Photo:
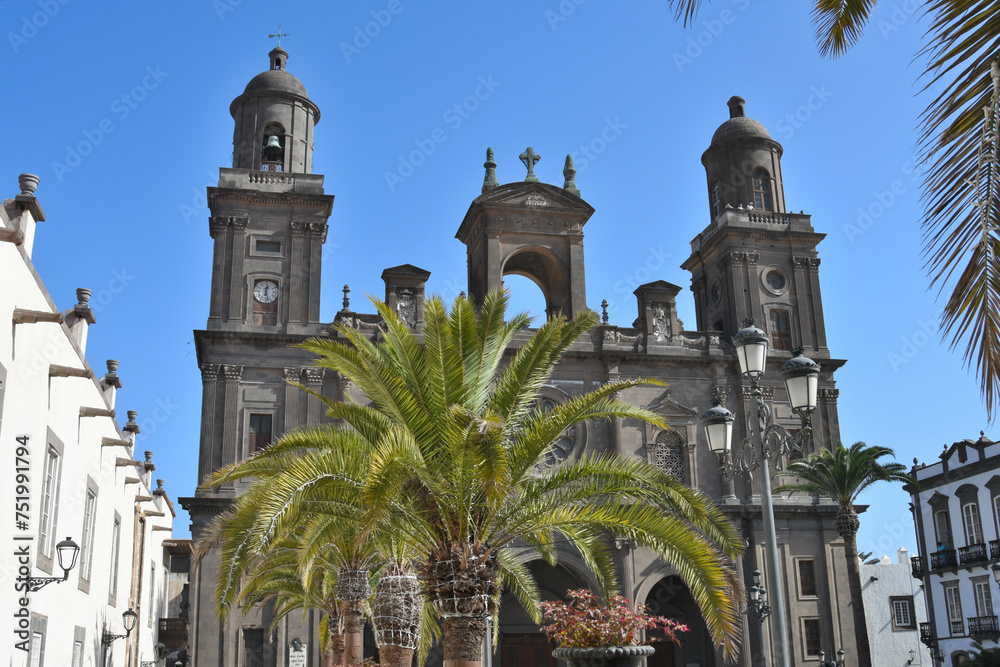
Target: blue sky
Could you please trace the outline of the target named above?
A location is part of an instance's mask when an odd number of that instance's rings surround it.
[[[323,113],[316,132],[314,172],[325,174],[327,191],[336,195],[324,264],[322,317],[329,321],[341,306],[341,287],[349,282],[356,307],[367,293],[382,295],[381,269],[408,262],[432,271],[428,289],[452,297],[465,286],[465,249],[453,236],[470,202],[480,192],[486,146],[495,147],[501,183],[524,178],[518,154],[530,144],[544,157],[535,170],[543,181],[561,184],[564,155],[577,155],[577,185],[597,211],[586,228],[588,303],[595,310],[603,298],[612,303],[612,322],[628,326],[634,317],[634,287],[659,278],[689,288],[690,278],[680,267],[692,238],[710,222],[701,156],[735,93],[747,99],[747,114],[762,122],[782,145],[787,208],[812,214],[815,229],[828,235],[820,247],[823,296],[831,353],[849,362],[837,375],[842,439],[892,447],[901,461],[933,461],[944,445],[988,427],[975,378],[935,332],[940,306],[921,268],[919,177],[913,166],[916,120],[927,99],[917,94],[922,64],[914,58],[927,23],[918,19],[910,2],[884,2],[858,47],[835,62],[817,56],[807,3],[715,0],[688,29],[675,22],[663,2],[580,0],[433,3],[408,0],[320,3],[213,0],[160,3],[2,0],[0,57],[7,86],[0,193],[12,197],[21,171],[41,176],[37,195],[47,215],[36,240],[34,261],[59,306],[71,307],[75,287],[91,287],[99,324],[90,330],[88,356],[97,368],[106,357],[121,360],[119,410],[139,410],[140,448],[154,450],[157,470],[173,498],[191,493],[195,485],[201,393],[191,331],[206,324],[211,257],[204,192],[231,159],[230,103],[254,75],[265,69],[279,19],[287,32],[288,70],[300,78]],[[915,546],[905,494],[896,486],[867,493],[859,547],[879,554]],[[511,280],[518,304],[536,308],[541,296]],[[681,318],[694,329],[693,298],[686,288],[678,302]],[[424,145],[411,172],[399,164]],[[175,533],[186,534],[188,518],[182,512]]]

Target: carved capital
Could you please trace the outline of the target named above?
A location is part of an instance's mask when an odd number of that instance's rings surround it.
[[[809,260],[809,257],[799,256],[793,256],[792,259],[793,265],[797,268],[802,268],[806,266]]]
[[[318,386],[322,384],[325,373],[325,369],[321,368],[307,368],[304,370],[306,383],[311,386]]]
[[[723,262],[730,265],[737,266],[741,265],[746,259],[747,253],[740,251],[731,251],[723,258]]]
[[[298,367],[287,367],[283,369],[283,377],[286,381],[293,382],[299,382],[301,378],[302,368]]]
[[[307,229],[308,223],[299,221],[293,221],[290,223],[291,233],[293,237],[301,237],[305,234]]]
[[[775,391],[775,387],[763,386],[759,388],[762,398],[767,401],[772,401],[774,397]]]
[[[725,404],[731,389],[729,386],[721,385],[717,385],[712,388],[712,399],[720,401],[721,406]]]
[[[345,376],[338,374],[336,379],[338,387],[342,395],[346,395],[349,391],[351,387],[351,380]]]
[[[242,366],[234,366],[226,365],[222,367],[223,374],[226,382],[237,382],[241,379],[244,367]]]
[[[232,217],[231,221],[234,231],[246,231],[249,226],[249,217]]]
[[[201,369],[203,382],[216,381],[218,380],[220,365],[216,364],[202,364]]]
[[[745,259],[748,266],[757,266],[760,257],[759,253],[753,252],[745,253]]]
[[[824,402],[831,403],[837,403],[839,395],[839,389],[833,388],[820,388],[820,396]]]
[[[224,232],[228,229],[230,218],[229,216],[212,216],[209,218],[210,232],[211,237],[214,238],[218,234]]]
[[[328,229],[328,224],[324,222],[308,222],[307,227],[308,231],[313,235],[321,238],[325,241]]]
[[[821,261],[817,256],[813,258],[808,258],[807,261],[809,268],[813,270],[817,270],[820,265]]]

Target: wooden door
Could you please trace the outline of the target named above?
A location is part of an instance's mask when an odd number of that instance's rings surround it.
[[[552,656],[553,645],[549,643],[545,635],[540,632],[524,634],[503,634],[500,640],[499,655],[500,659],[498,667],[557,667],[557,661]]]

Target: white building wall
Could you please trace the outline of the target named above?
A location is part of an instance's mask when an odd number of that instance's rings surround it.
[[[163,612],[165,574],[163,540],[169,538],[174,516],[163,491],[157,495],[152,464],[138,448],[135,436],[110,416],[81,416],[81,407],[106,412],[114,408],[116,376],[92,368],[84,356],[88,323],[73,315],[76,299],[68,295],[56,295],[71,307],[62,314],[66,321],[15,322],[15,308],[55,315],[62,313],[34,269],[27,244],[16,245],[11,234],[0,234],[0,475],[0,502],[5,518],[0,524],[0,617],[7,619],[6,638],[0,645],[0,664],[15,667],[31,664],[29,647],[33,633],[44,630],[44,650],[38,663],[43,667],[139,666],[141,661],[155,660],[156,624]],[[53,517],[53,542],[69,537],[82,547],[88,490],[96,493],[89,572],[84,569],[81,555],[65,582],[52,583],[33,593],[25,591],[25,577],[62,576],[56,557],[50,561],[39,554],[39,531],[48,447],[59,451],[58,486]],[[0,231],[20,229],[29,240],[49,230],[34,197],[23,193],[14,200],[6,200],[0,214]],[[101,639],[104,630],[123,635],[122,613],[135,607],[140,619],[130,638],[111,643],[109,662]],[[115,547],[112,536],[116,513],[120,519],[115,596],[110,595]],[[66,367],[86,376],[52,377],[52,367]],[[18,436],[27,436],[26,455],[19,455]],[[140,465],[116,465],[117,459],[142,461]],[[126,446],[101,446],[108,441],[128,441]],[[135,571],[143,575],[136,588],[132,584]],[[137,525],[144,526],[141,536],[134,531]],[[41,652],[37,642],[30,651]],[[141,554],[134,550],[142,542]]]
[[[919,623],[927,621],[925,594],[921,583],[912,577],[908,551],[900,549],[895,563],[885,556],[879,564],[861,566],[861,583],[871,650],[872,664],[881,667],[906,667],[910,665],[933,666],[930,654],[926,646],[920,642]],[[894,622],[891,602],[895,598],[912,598],[913,606],[912,628],[898,627]]]
[[[1000,589],[994,579],[991,567],[1000,560],[995,554],[1000,555],[1000,520],[995,511],[994,497],[1000,494],[1000,446],[983,437],[976,441],[967,440],[954,444],[942,454],[943,461],[928,465],[916,465],[912,471],[920,485],[919,491],[912,495],[915,508],[918,512],[918,538],[923,567],[927,573],[923,578],[932,615],[932,626],[942,660],[939,664],[951,665],[956,655],[970,651],[974,638],[986,648],[997,648],[1000,635],[969,637],[969,619],[982,616],[990,617],[1000,615]],[[961,550],[976,543],[965,529],[962,507],[971,500],[978,505],[981,533],[981,543],[985,545],[987,559],[973,563],[961,563]],[[941,540],[948,550],[955,550],[956,566],[935,567],[934,557],[938,552],[939,535],[935,522],[935,513],[943,508],[948,512],[949,538]],[[958,583],[962,613],[962,632],[951,630],[945,596],[945,586]],[[977,608],[974,586],[976,580],[987,582],[992,605],[984,614]],[[976,489],[965,498],[960,497],[960,489]]]

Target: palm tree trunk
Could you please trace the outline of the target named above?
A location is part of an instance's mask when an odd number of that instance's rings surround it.
[[[411,667],[414,651],[413,649],[395,645],[384,644],[379,650],[379,664],[383,667]]]
[[[856,538],[857,529],[842,531],[845,544],[845,553],[853,614],[854,626],[857,648],[857,661],[859,667],[872,667],[868,632],[867,629],[860,577],[860,571]]]
[[[360,666],[363,660],[363,648],[362,635],[363,613],[359,603],[346,603],[344,611],[344,636],[345,644],[343,656],[344,665],[351,667]]]
[[[328,648],[328,652],[330,656],[330,664],[334,667],[342,667],[343,662],[344,638],[343,634],[337,633],[331,634]]]
[[[445,619],[442,624],[443,636],[443,667],[481,667],[482,645],[486,630],[485,620],[478,618],[459,618]]]

